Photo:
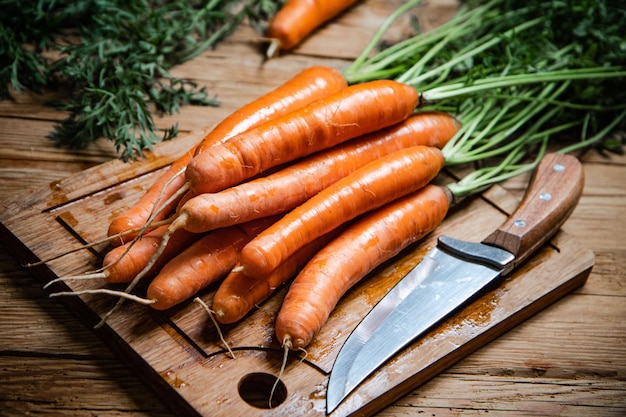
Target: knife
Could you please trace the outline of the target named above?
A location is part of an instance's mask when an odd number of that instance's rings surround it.
[[[467,242],[444,236],[439,237],[437,244],[421,261],[381,299],[352,332],[342,347],[331,370],[327,391],[327,414],[332,413],[353,390],[371,374],[401,350],[500,277],[506,276],[553,236],[575,208],[582,193],[584,182],[583,169],[577,158],[568,155],[548,154],[538,164],[522,201],[516,210],[503,224],[480,243]]]

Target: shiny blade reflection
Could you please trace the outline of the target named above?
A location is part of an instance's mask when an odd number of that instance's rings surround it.
[[[339,403],[345,394],[344,389],[350,369],[361,348],[370,338],[375,331],[400,302],[429,275],[437,269],[439,262],[432,256],[435,251],[430,251],[422,260],[418,267],[414,268],[389,291],[363,319],[345,342],[335,362],[327,391],[327,404],[335,405]]]
[[[329,413],[337,407],[341,401],[372,373],[407,345],[444,318],[500,275],[500,271],[489,267],[461,260],[435,248],[428,257],[428,265],[433,271],[417,285],[417,289],[409,293],[387,316],[382,323],[378,322],[377,331],[370,330],[370,333],[356,353],[352,353],[353,359],[346,365],[347,371],[341,369],[345,366],[338,359],[329,383],[327,398],[327,412]],[[335,371],[347,373],[341,387],[333,381]],[[421,269],[422,263],[415,269]]]

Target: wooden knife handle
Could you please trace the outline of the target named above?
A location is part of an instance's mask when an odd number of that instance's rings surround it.
[[[504,249],[515,255],[515,265],[519,264],[546,242],[556,233],[575,208],[582,194],[584,183],[584,172],[582,166],[575,156],[552,153],[545,155],[538,165],[535,171],[522,201],[514,213],[494,232],[481,242]]]

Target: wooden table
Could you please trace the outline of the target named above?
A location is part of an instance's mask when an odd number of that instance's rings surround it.
[[[581,156],[587,178],[583,198],[563,229],[595,252],[595,266],[584,286],[492,342],[379,413],[380,416],[461,416],[492,415],[519,416],[539,415],[626,416],[626,251],[624,219],[626,208],[626,155],[602,155],[590,150]],[[140,379],[87,328],[59,302],[48,298],[41,285],[2,248],[0,261],[0,415],[137,416],[171,416],[174,412],[145,386]],[[322,29],[294,52],[266,62],[254,31],[244,27],[217,48],[175,69],[175,76],[190,77],[207,87],[222,102],[219,108],[186,107],[178,114],[157,119],[161,128],[178,121],[181,130],[191,130],[216,123],[239,106],[265,92],[304,67],[318,63],[342,68],[362,49],[389,10],[401,1],[367,0]],[[45,137],[63,115],[44,105],[46,98],[27,93],[15,95],[16,101],[0,101],[0,200],[26,195],[53,182],[117,157],[109,141],[101,141],[80,152],[56,148]],[[448,16],[455,4],[441,0],[419,10],[422,23],[429,25]],[[508,181],[503,187],[520,198],[528,179],[524,176]],[[390,37],[402,35],[401,25]]]

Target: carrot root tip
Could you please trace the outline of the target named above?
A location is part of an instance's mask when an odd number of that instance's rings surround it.
[[[269,44],[268,48],[266,52],[266,57],[269,59],[275,58],[278,56],[281,49],[281,43],[279,39],[273,38],[269,38]]]
[[[216,313],[211,309],[208,306],[203,300],[196,296],[193,301],[198,304],[206,311],[213,323],[216,328],[220,339],[227,349],[232,359],[235,359],[235,355],[229,344],[226,341],[224,337],[218,322],[215,317]]]

